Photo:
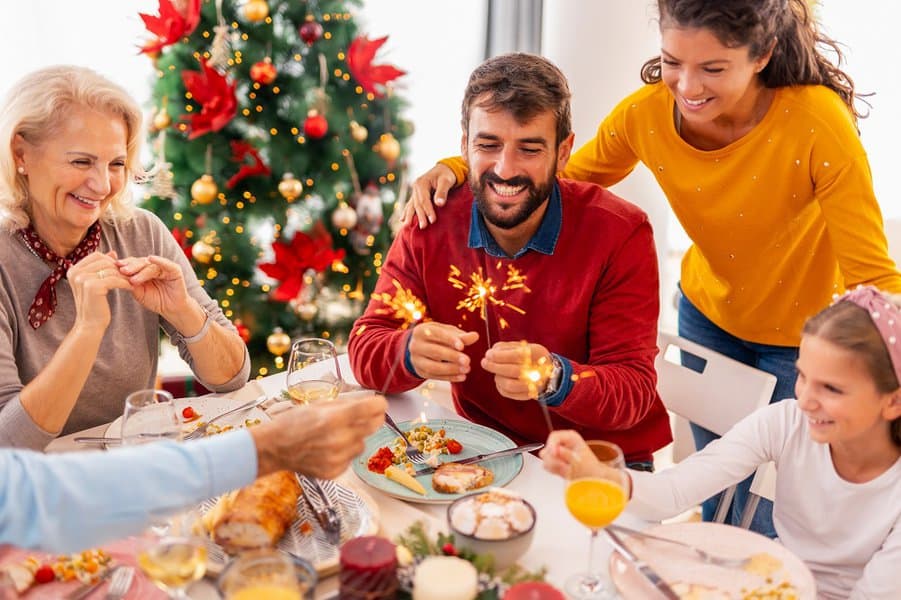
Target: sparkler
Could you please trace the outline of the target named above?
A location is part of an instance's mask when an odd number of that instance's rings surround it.
[[[490,331],[487,315],[488,305],[507,308],[524,316],[525,310],[497,296],[498,289],[491,277],[485,277],[481,268],[470,274],[468,288],[462,277],[462,271],[454,265],[450,265],[450,273],[447,280],[455,289],[465,290],[466,296],[456,304],[456,310],[465,310],[471,313],[478,311],[480,317],[485,323],[486,340],[487,346],[491,347]],[[506,281],[500,286],[500,291],[522,290],[526,293],[530,293],[531,289],[525,284],[526,276],[512,265],[508,265]],[[505,318],[499,317],[498,322],[501,329],[506,329],[509,325]],[[498,261],[496,268],[500,271],[502,262]]]
[[[545,386],[553,371],[553,365],[551,360],[547,356],[543,356],[537,361],[532,361],[531,351],[527,342],[523,341],[521,345],[523,357],[523,361],[520,368],[519,380],[527,386],[528,392],[530,397],[535,398],[542,410],[549,432],[554,430],[546,403],[539,398],[540,392]]]
[[[386,307],[375,310],[376,314],[389,315],[401,321],[400,329],[405,330],[409,329],[424,318],[426,311],[424,303],[415,296],[412,291],[406,288],[397,280],[393,278],[392,283],[396,290],[394,294],[386,292],[372,294],[372,298],[381,302]],[[391,366],[380,394],[384,395],[404,355],[407,344],[405,340],[401,351],[397,355]],[[406,337],[412,336],[412,331],[408,331]],[[363,333],[360,328],[357,333]]]

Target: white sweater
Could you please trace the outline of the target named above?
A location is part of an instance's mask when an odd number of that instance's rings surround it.
[[[819,598],[863,600],[901,600],[901,459],[878,477],[863,484],[849,483],[835,472],[828,445],[810,441],[806,419],[794,400],[786,400],[765,407],[742,420],[726,435],[672,468],[654,474],[630,471],[633,481],[633,496],[629,508],[642,518],[657,520],[672,517],[750,475],[760,465],[771,460],[776,463],[778,472],[774,510],[774,524],[781,543],[804,561],[815,576]]]

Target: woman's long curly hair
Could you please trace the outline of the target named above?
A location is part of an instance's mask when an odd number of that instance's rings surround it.
[[[705,29],[713,33],[723,45],[733,48],[747,46],[751,60],[759,58],[773,48],[772,57],[759,75],[765,87],[773,88],[797,85],[822,85],[835,91],[858,119],[867,115],[856,108],[856,99],[862,99],[860,94],[856,94],[853,81],[840,67],[844,60],[844,56],[837,42],[821,33],[808,4],[808,0],[657,0],[661,29],[672,26],[683,28]],[[661,79],[661,58],[657,56],[644,63],[641,70],[641,78],[646,83],[658,83]],[[835,61],[828,60],[827,53],[835,54]]]

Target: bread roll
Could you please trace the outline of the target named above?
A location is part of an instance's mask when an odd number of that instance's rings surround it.
[[[213,540],[229,553],[234,553],[244,550],[265,547],[274,547],[297,517],[297,505],[302,489],[294,473],[287,471],[280,471],[258,479],[251,485],[241,489],[230,499],[227,494],[222,500],[223,506],[214,508],[209,514],[214,515],[210,524],[210,529]]]

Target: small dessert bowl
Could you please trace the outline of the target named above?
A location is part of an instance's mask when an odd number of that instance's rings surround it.
[[[449,529],[454,534],[455,544],[460,549],[466,549],[475,553],[493,555],[496,569],[504,569],[514,564],[529,548],[533,539],[537,515],[534,506],[514,492],[499,488],[490,488],[458,498],[448,506],[447,515]]]

